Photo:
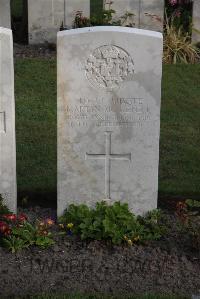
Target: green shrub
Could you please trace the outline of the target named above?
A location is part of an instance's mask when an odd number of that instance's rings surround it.
[[[136,242],[149,240],[158,239],[162,236],[164,232],[163,228],[159,225],[160,213],[158,210],[148,213],[146,217],[136,216],[129,211],[128,204],[124,204],[116,201],[113,205],[109,205],[104,201],[97,203],[95,208],[90,208],[85,204],[77,205],[71,204],[60,219],[61,224],[60,226],[69,232],[73,233],[76,235],[80,235],[82,239],[111,240],[113,244],[120,244],[124,241],[126,241],[131,245]]]

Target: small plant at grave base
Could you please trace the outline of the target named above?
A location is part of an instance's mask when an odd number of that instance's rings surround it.
[[[197,46],[193,45],[191,42],[191,29],[189,32],[184,30],[184,26],[180,23],[177,23],[177,18],[180,19],[178,15],[179,10],[175,10],[174,13],[169,14],[169,10],[165,10],[164,30],[163,34],[164,38],[163,61],[164,63],[169,64],[183,63],[187,64],[188,63],[193,64],[199,61],[200,57],[200,51]],[[162,20],[159,16],[149,13],[145,13],[145,16],[149,17],[154,21],[162,24]]]
[[[35,226],[29,223],[26,215],[22,214],[18,216],[14,214],[7,214],[1,216],[2,221],[0,221],[0,238],[1,244],[9,250],[10,250],[14,253],[24,248],[28,248],[29,246],[34,245],[45,248],[55,243],[52,238],[52,234],[49,232],[49,228],[54,224],[52,220],[48,219],[42,222],[38,222]]]
[[[87,27],[91,26],[90,19],[84,16],[83,17],[83,12],[81,11],[77,11],[75,17],[74,22],[74,26],[72,27],[77,28]]]
[[[142,239],[146,241],[151,240],[159,240],[167,231],[167,229],[165,225],[161,223],[164,217],[164,216],[161,211],[162,210],[156,209],[155,210],[149,211],[144,217],[138,216],[138,221],[139,219],[140,224],[142,224],[144,228],[143,232]]]
[[[128,210],[128,204],[123,204],[119,202],[116,202],[112,205],[108,205],[103,201],[96,204],[96,208],[90,208],[85,204],[77,205],[71,204],[60,219],[60,228],[68,234],[80,235],[83,240],[87,239],[100,240],[111,240],[113,244],[120,244],[126,241],[129,245],[154,239],[159,239],[163,235],[164,231],[160,226],[158,219],[159,219],[160,212],[156,211],[149,213],[146,217],[136,216]]]
[[[182,27],[184,32],[188,32],[191,36],[192,32],[192,4],[193,0],[165,0],[165,4],[166,10],[167,15],[171,18],[172,16],[174,25],[177,29],[181,27]]]
[[[170,64],[183,63],[189,63],[193,64],[199,61],[200,57],[200,52],[198,48],[192,44],[191,43],[191,38],[189,34],[189,33],[183,31],[182,27],[179,27],[178,30],[174,24],[173,16],[170,20],[166,14],[166,22],[164,32],[164,51],[163,49],[164,54],[163,59],[164,63]]]
[[[198,201],[189,199],[184,202],[178,202],[176,208],[176,214],[179,220],[181,225],[181,229],[182,233],[188,234],[191,240],[192,247],[197,250],[200,250],[200,201]]]
[[[113,19],[113,15],[117,12],[112,8],[113,1],[109,1],[106,3],[108,6],[108,8],[103,10],[97,14],[92,16],[89,18],[84,16],[82,11],[77,11],[75,17],[73,24],[74,24],[73,28],[78,28],[94,26],[103,26],[101,25],[108,26],[119,26],[134,27],[135,23],[134,22],[134,18],[135,14],[130,11],[126,11],[125,14],[118,18]],[[63,29],[62,27],[61,30]]]

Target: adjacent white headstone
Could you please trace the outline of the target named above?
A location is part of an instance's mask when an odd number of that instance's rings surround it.
[[[193,30],[192,39],[193,43],[200,42],[200,1],[198,0],[194,0],[193,5]]]
[[[129,203],[131,210],[138,214],[140,214],[157,207],[159,144],[160,112],[162,61],[162,33],[122,27],[94,27],[66,31],[58,34],[58,215],[62,214],[63,210],[71,203],[85,203],[91,205],[106,198],[110,203],[118,200]]]
[[[11,24],[10,9],[10,0],[0,0],[0,27],[9,28],[11,28]]]
[[[67,28],[72,28],[75,17],[77,11],[82,11],[84,17],[90,17],[90,0],[75,0],[77,1],[71,0],[64,0],[66,1],[65,6],[65,12],[66,10],[65,17],[65,21],[64,23]]]
[[[118,0],[111,1],[109,0],[104,0],[104,7],[106,10],[113,9],[115,12],[115,14],[113,14],[113,21],[121,19],[127,12],[132,14],[134,15],[130,17],[127,19],[127,23],[126,20],[123,25],[133,24],[134,26],[138,28],[139,27],[140,7],[140,0],[122,0],[124,1]],[[109,3],[113,2],[112,3],[112,4]]]
[[[57,33],[60,29],[61,25],[67,26],[68,28],[72,28],[76,12],[77,11],[82,11],[84,16],[89,17],[90,13],[90,0],[28,0],[28,18],[29,44],[38,44],[46,42],[52,43],[56,43],[56,37]]]
[[[108,0],[104,0],[104,5],[105,9],[111,8],[116,11],[113,16],[114,20],[118,20],[122,17],[128,12],[135,15],[132,17],[128,17],[126,22],[122,25],[134,24],[134,27],[139,28],[158,31],[162,32],[163,30],[164,3],[164,0],[113,0],[113,1]],[[108,3],[112,2],[112,6]]]
[[[17,205],[16,196],[16,156],[15,133],[15,113],[14,90],[14,78],[13,55],[13,47],[12,32],[10,29],[0,28],[0,193],[3,197],[8,207],[14,212],[16,212],[16,203]]]
[[[164,0],[139,0],[141,1],[140,6],[140,19],[139,28],[151,30],[158,31],[162,32],[163,30],[164,9]]]

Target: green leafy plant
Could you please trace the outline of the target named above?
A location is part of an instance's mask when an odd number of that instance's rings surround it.
[[[14,214],[6,214],[1,216],[3,221],[0,221],[0,239],[3,246],[10,250],[14,253],[24,248],[28,248],[30,246],[34,245],[39,246],[43,248],[50,246],[55,243],[54,242],[52,237],[52,233],[48,229],[53,225],[53,221],[51,219],[47,219],[44,221],[39,221],[34,225],[28,222],[26,215],[22,214],[18,216]]]
[[[27,247],[29,246],[26,242],[26,241],[17,237],[13,235],[9,236],[8,237],[3,239],[3,243],[2,243],[4,246],[5,247],[13,253],[16,253],[18,251],[22,250],[22,249]]]
[[[108,9],[101,9],[98,13],[94,14],[89,18],[84,16],[82,11],[77,11],[75,16],[74,23],[74,28],[78,28],[94,26],[121,26],[132,27],[135,25],[134,20],[134,15],[131,11],[126,11],[124,15],[123,15],[119,18],[114,18],[114,16],[116,12],[112,7],[113,1],[109,1]]]
[[[192,26],[192,14],[193,0],[165,0],[165,7],[167,15],[171,17],[169,18],[173,18],[173,21],[174,25],[177,29],[181,27],[182,27],[184,32],[189,32],[189,34],[191,34]]]
[[[196,209],[200,209],[200,201],[189,199],[188,198],[185,202],[189,208]]]
[[[139,217],[139,219],[140,223],[144,226],[142,238],[145,240],[159,240],[167,231],[167,229],[165,225],[161,223],[164,217],[161,211],[162,210],[156,209],[158,210],[154,210],[147,213],[145,217]]]
[[[162,228],[159,225],[158,220],[160,213],[155,211],[148,214],[146,218],[139,216],[137,217],[129,211],[128,204],[124,204],[116,201],[112,206],[103,201],[96,204],[96,208],[90,208],[84,204],[78,205],[71,204],[65,212],[63,216],[60,219],[60,227],[69,233],[73,233],[76,235],[80,235],[82,239],[111,240],[113,244],[120,244],[124,241],[128,242],[131,245],[139,241],[154,239],[158,239],[162,236],[163,232]]]

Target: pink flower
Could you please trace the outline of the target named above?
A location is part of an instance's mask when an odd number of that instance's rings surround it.
[[[18,217],[18,221],[20,222],[24,222],[27,221],[27,216],[25,214],[21,213]]]
[[[181,15],[181,13],[178,9],[175,13],[175,16],[179,18]]]
[[[16,221],[17,217],[15,214],[5,214],[7,215],[3,215],[3,218],[9,221]]]
[[[173,6],[177,4],[177,0],[169,0],[170,5]]]

